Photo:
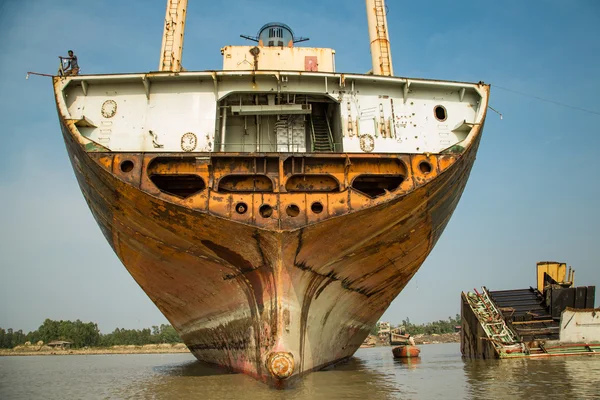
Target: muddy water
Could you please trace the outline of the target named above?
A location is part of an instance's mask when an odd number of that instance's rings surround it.
[[[350,362],[329,370],[311,374],[291,389],[283,391],[273,390],[241,374],[227,374],[217,369],[202,365],[188,354],[61,356],[0,357],[0,399],[245,399],[390,399],[499,399],[600,398],[600,356],[586,357],[567,357],[542,360],[464,361],[460,358],[459,344],[421,345],[421,360],[416,362],[403,363],[393,360],[390,347],[360,349]]]

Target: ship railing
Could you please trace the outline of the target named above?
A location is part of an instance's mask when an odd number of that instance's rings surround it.
[[[311,132],[311,140],[312,150],[314,153],[315,149],[315,136],[314,125],[312,115],[311,115],[309,119],[310,120]]]
[[[61,57],[59,57],[59,61],[58,74],[60,76],[64,76],[64,68],[65,66],[63,61]]]
[[[233,152],[248,153],[322,153],[320,152],[316,152],[314,149],[308,150],[305,144],[282,143],[274,144],[273,143],[256,145],[255,143],[251,144],[247,143],[226,143],[221,151],[215,151],[215,153]],[[333,153],[341,153],[343,148],[343,143],[333,143]]]

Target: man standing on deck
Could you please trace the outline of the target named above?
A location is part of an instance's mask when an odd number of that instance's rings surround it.
[[[63,69],[63,74],[64,76],[71,75],[78,75],[79,71],[78,61],[77,60],[77,56],[75,55],[74,54],[72,50],[68,50],[68,57],[64,57],[60,56],[61,62],[62,64],[62,60],[68,60],[67,68]]]

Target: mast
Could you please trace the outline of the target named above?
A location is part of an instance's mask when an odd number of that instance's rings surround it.
[[[367,14],[369,33],[371,45],[372,64],[373,66],[372,71],[374,75],[393,76],[393,71],[387,24],[385,0],[366,0]]]
[[[159,66],[159,71],[166,71],[177,72],[181,70],[181,62],[184,37],[184,33],[187,5],[187,0],[167,0],[167,4],[165,21]]]

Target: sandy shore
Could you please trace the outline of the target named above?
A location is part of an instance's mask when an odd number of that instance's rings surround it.
[[[42,346],[35,345],[23,346],[18,346],[13,349],[0,349],[0,356],[25,356],[48,355],[95,355],[118,354],[157,354],[180,353],[189,353],[188,348],[182,343],[172,345],[168,344],[149,345],[137,346],[133,345],[115,346],[107,348],[99,348],[65,349],[67,350],[54,349],[44,345]],[[447,333],[449,334],[429,335],[414,335],[415,344],[420,345],[443,343],[460,343],[460,333]],[[382,342],[375,345],[384,345]]]
[[[117,346],[106,348],[64,349],[66,350],[55,349],[45,346],[29,345],[31,346],[18,346],[13,349],[0,349],[0,356],[27,356],[50,355],[94,355],[117,354],[155,354],[178,353],[189,353],[188,349],[183,343],[173,345],[169,344],[149,345],[137,346],[133,345]]]

